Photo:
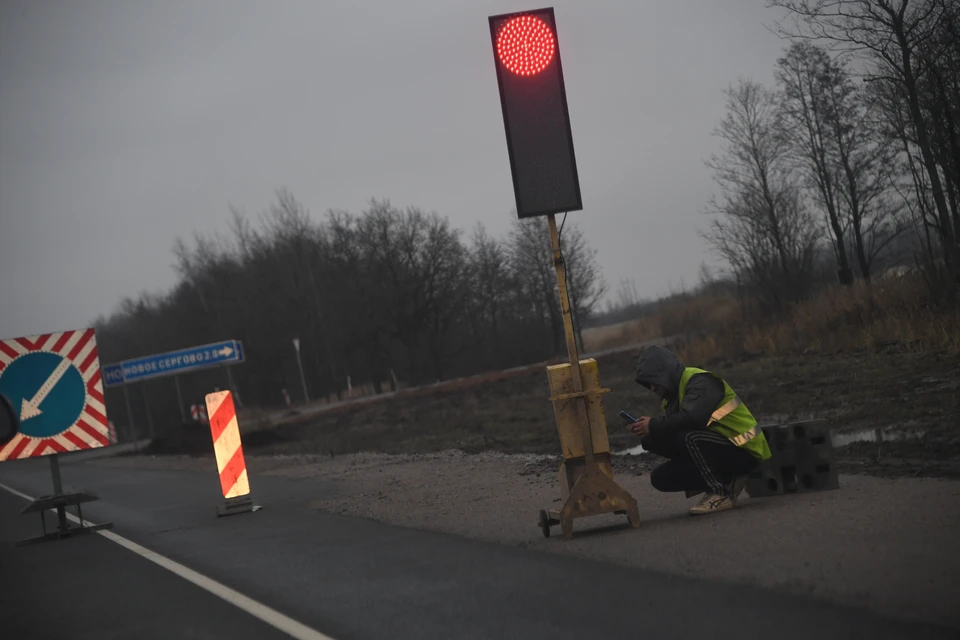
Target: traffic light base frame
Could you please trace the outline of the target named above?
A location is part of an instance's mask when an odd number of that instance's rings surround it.
[[[560,525],[564,538],[570,540],[573,536],[573,519],[607,514],[626,515],[632,528],[638,528],[640,523],[637,501],[631,494],[617,484],[613,478],[608,455],[597,454],[592,471],[584,468],[584,458],[571,459],[563,462],[558,473],[564,505],[560,510],[541,509],[539,513],[539,523],[544,537],[549,537],[552,526]],[[573,487],[569,486],[568,478],[573,478]]]

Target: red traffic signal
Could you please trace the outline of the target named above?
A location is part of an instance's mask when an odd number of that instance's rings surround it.
[[[553,8],[492,16],[489,21],[518,216],[522,218],[583,209],[560,59],[560,53]]]
[[[509,71],[521,75],[531,75],[542,72],[553,60],[556,48],[556,41],[552,30],[542,19],[531,15],[522,15],[513,18],[502,24],[497,32],[496,47],[498,59]]]

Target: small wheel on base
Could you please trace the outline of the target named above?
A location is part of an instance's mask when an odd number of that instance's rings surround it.
[[[550,533],[551,521],[545,509],[541,509],[539,512],[539,522],[543,536],[543,537],[548,538],[550,537]]]

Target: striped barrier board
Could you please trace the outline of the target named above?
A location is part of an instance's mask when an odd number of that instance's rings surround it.
[[[0,461],[29,458],[103,447],[111,444],[95,332],[92,328],[0,340],[0,393],[8,398],[19,421],[18,433],[0,448]]]
[[[191,405],[191,417],[194,422],[201,422],[205,424],[209,422],[206,407],[202,405]]]
[[[250,494],[250,489],[234,402],[231,391],[219,391],[206,395],[207,412],[210,417],[210,426],[223,496],[228,499],[244,496]]]

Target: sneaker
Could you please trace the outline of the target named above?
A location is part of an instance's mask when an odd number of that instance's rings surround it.
[[[742,475],[734,478],[729,487],[729,494],[734,504],[736,504],[740,495],[745,488],[748,479],[748,475]]]
[[[699,503],[690,508],[689,513],[692,515],[699,515],[712,513],[733,508],[734,502],[729,496],[706,493]]]

